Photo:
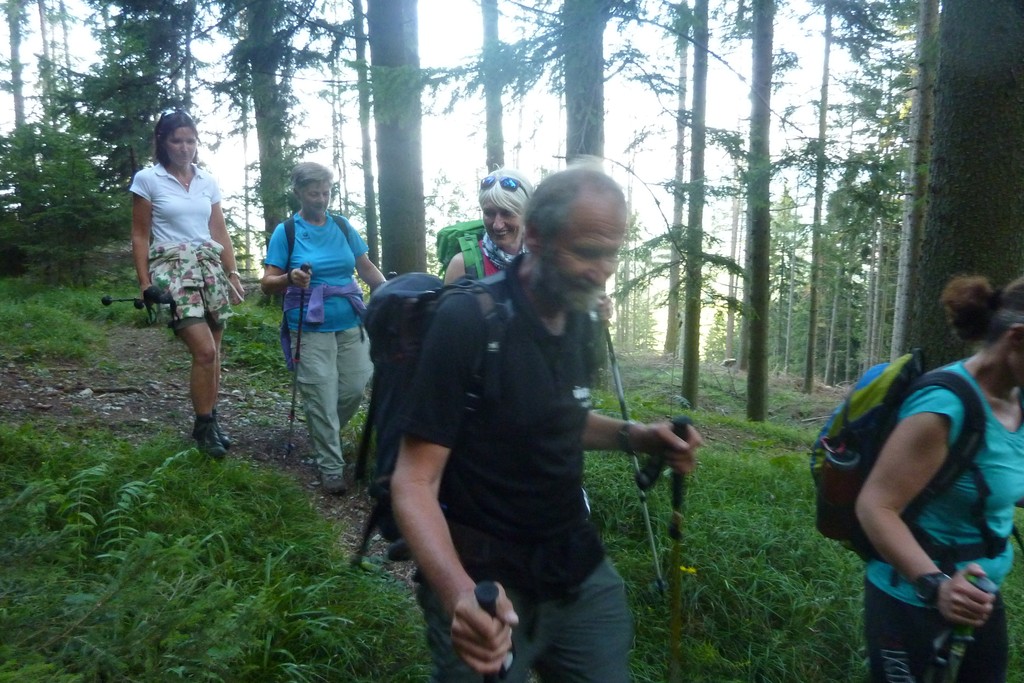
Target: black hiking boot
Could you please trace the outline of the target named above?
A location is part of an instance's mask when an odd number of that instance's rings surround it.
[[[220,459],[224,457],[226,453],[226,449],[218,438],[215,418],[211,415],[202,416],[197,415],[195,419],[194,428],[192,434],[197,443],[198,450],[209,457],[216,459]]]
[[[225,449],[231,449],[232,441],[229,435],[224,431],[219,423],[218,417],[216,408],[212,412],[212,413],[217,439],[224,448]]]

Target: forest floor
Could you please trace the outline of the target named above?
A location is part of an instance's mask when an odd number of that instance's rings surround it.
[[[167,332],[159,327],[122,327],[108,339],[108,360],[95,366],[85,362],[68,361],[35,365],[8,361],[0,370],[0,421],[16,424],[32,423],[38,419],[68,427],[69,434],[99,426],[132,443],[150,439],[157,427],[180,430],[182,449],[195,445],[191,437],[192,421],[188,390],[188,357],[184,347]],[[219,420],[233,441],[226,458],[244,459],[259,467],[273,467],[296,480],[308,493],[312,505],[327,519],[339,522],[341,547],[354,554],[360,543],[362,531],[372,505],[365,488],[353,481],[356,444],[345,441],[348,491],[338,496],[322,492],[299,400],[291,436],[292,450],[288,453],[290,392],[253,390],[252,379],[234,381],[232,371],[224,371],[218,408]],[[384,563],[385,543],[378,538],[371,546],[369,556],[404,581],[411,576],[411,563]],[[146,359],[174,359],[170,362],[142,362]]]
[[[188,393],[188,357],[182,345],[160,325],[145,327],[122,326],[107,339],[107,356],[98,363],[94,360],[35,363],[8,361],[0,369],[0,421],[16,424],[42,421],[68,427],[69,435],[98,426],[133,443],[150,439],[156,430],[169,428],[180,433],[182,450],[191,446],[192,415]],[[244,370],[224,370],[218,409],[220,421],[234,442],[226,458],[244,459],[259,467],[273,467],[296,480],[308,493],[312,505],[327,519],[338,522],[340,547],[354,555],[372,504],[364,486],[353,481],[356,447],[349,428],[345,442],[348,491],[340,495],[325,494],[321,489],[300,404],[293,425],[289,424],[290,386],[282,389],[280,376],[272,382],[257,375],[243,376]],[[772,421],[796,424],[820,421],[842,398],[845,388],[823,387],[810,397],[794,390],[797,379],[774,378]],[[709,383],[701,405],[705,411],[742,417],[743,380],[734,371],[711,365],[702,381]],[[679,373],[678,363],[654,357],[642,362],[631,360],[623,364],[627,388],[656,383],[671,392]],[[385,561],[386,543],[378,537],[370,547],[369,559],[404,581],[410,580],[412,564]],[[706,438],[732,440],[731,428],[702,429]],[[287,449],[290,431],[293,449]]]

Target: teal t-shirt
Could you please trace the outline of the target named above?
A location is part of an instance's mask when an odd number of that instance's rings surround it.
[[[1012,533],[1015,503],[1024,496],[1024,427],[1011,432],[997,420],[986,400],[982,399],[985,412],[985,440],[975,457],[979,469],[991,492],[986,501],[985,515],[989,526],[998,536],[1007,537]],[[964,544],[981,542],[981,534],[970,513],[970,508],[978,499],[977,487],[970,472],[965,472],[952,487],[923,508],[916,522],[938,542],[944,544]],[[941,387],[926,387],[916,392],[905,401],[899,412],[899,419],[926,412],[947,416],[950,426],[948,441],[950,445],[957,439],[963,427],[965,416],[963,405],[953,392]],[[923,605],[916,597],[914,586],[903,577],[898,577],[895,587],[892,580],[895,573],[891,565],[879,560],[871,560],[867,567],[867,578],[881,590],[907,603]],[[1011,568],[1014,548],[1008,543],[1004,552],[994,558],[979,558],[975,560],[995,584],[1001,584]],[[980,395],[980,389],[961,361],[948,368],[965,376]],[[970,562],[958,563],[958,569]]]
[[[343,286],[352,283],[356,259],[368,252],[368,247],[353,227],[349,226],[347,240],[343,231],[329,214],[324,226],[309,225],[297,212],[294,217],[295,223],[295,240],[290,262],[284,263],[288,257],[287,239],[283,223],[276,227],[269,241],[265,263],[287,271],[299,267],[304,263],[310,263],[312,267],[311,287],[318,285]],[[324,303],[324,322],[319,324],[304,323],[303,330],[315,332],[337,332],[355,327],[360,322],[351,304],[345,297],[328,297]],[[287,313],[288,324],[292,330],[297,328],[298,310],[294,309]]]

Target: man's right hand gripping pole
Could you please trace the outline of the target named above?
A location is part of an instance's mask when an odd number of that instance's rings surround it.
[[[457,607],[452,626],[452,638],[457,650],[467,664],[482,674],[484,683],[492,683],[504,678],[512,664],[514,655],[510,629],[518,623],[518,618],[500,586],[492,581],[481,581],[474,589],[475,610],[468,614],[460,615],[461,610]],[[482,617],[481,612],[487,615],[486,620],[476,618]],[[465,616],[463,621],[458,616]]]

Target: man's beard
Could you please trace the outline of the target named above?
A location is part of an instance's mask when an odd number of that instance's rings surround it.
[[[556,266],[554,255],[549,252],[543,252],[539,257],[530,281],[531,288],[538,300],[550,303],[561,309],[585,312],[593,311],[604,292],[603,288],[599,288],[580,278],[570,278]]]

